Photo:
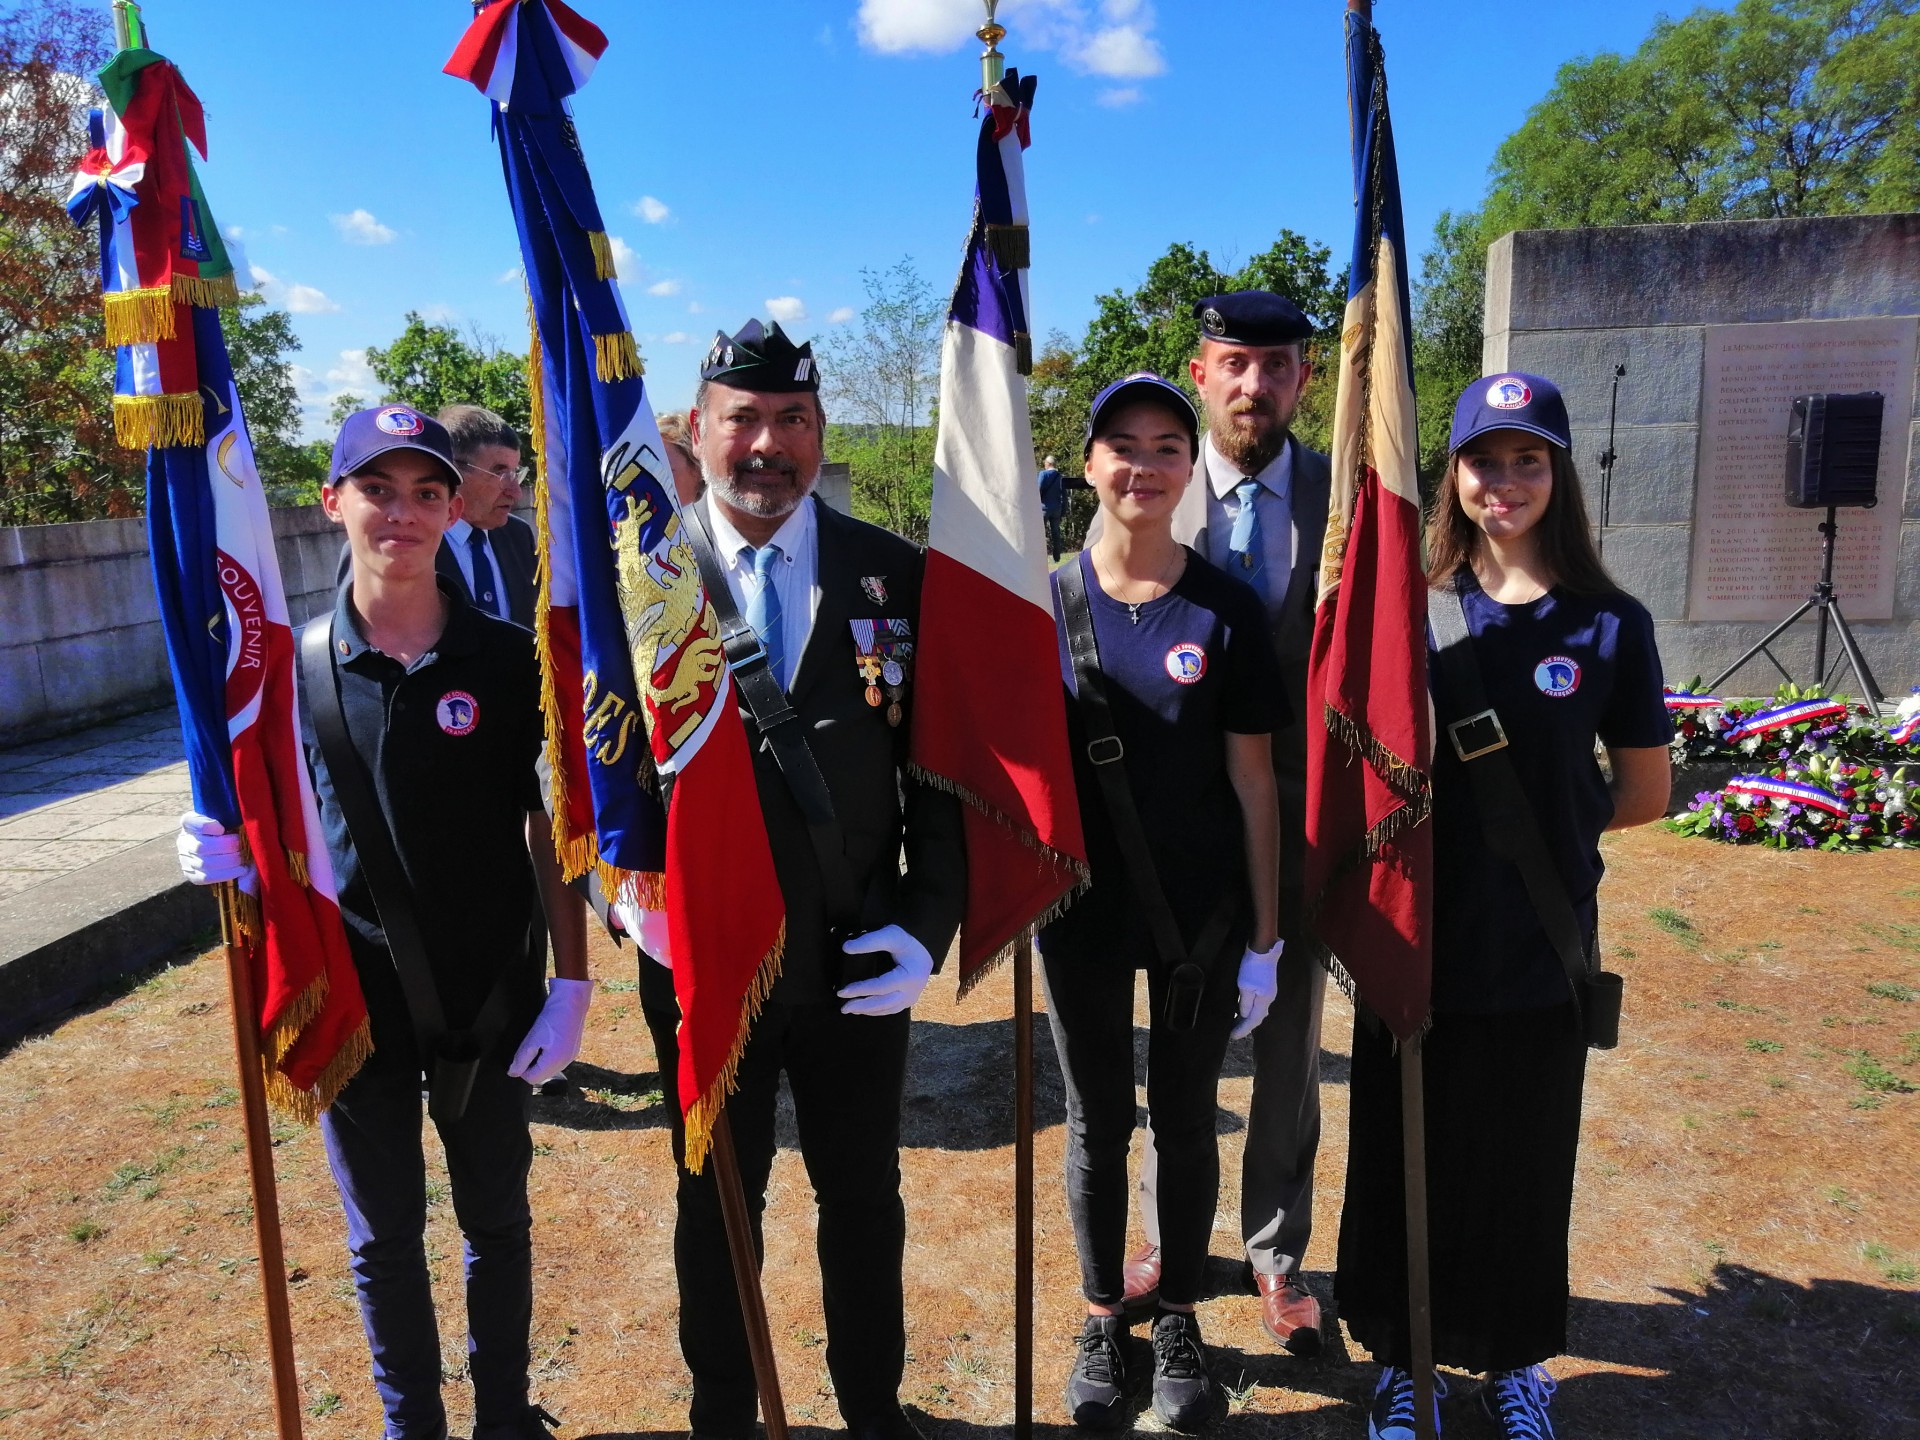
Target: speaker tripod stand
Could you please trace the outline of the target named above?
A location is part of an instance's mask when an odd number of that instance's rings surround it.
[[[1757,656],[1764,654],[1789,684],[1794,679],[1770,649],[1770,645],[1811,611],[1818,611],[1815,647],[1814,684],[1825,685],[1829,617],[1859,685],[1862,699],[1878,712],[1884,698],[1845,618],[1832,584],[1837,528],[1837,506],[1828,505],[1825,521],[1818,528],[1823,537],[1823,556],[1821,576],[1805,602],[1707,685],[1711,693]]]

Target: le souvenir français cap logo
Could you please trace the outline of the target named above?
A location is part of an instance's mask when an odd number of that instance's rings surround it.
[[[460,690],[452,690],[443,695],[437,703],[435,713],[437,722],[444,733],[456,737],[468,735],[476,729],[478,720],[478,703],[470,693]]]
[[[375,423],[378,429],[387,434],[405,437],[417,436],[425,432],[425,420],[417,411],[405,406],[395,405],[381,408],[376,414]]]
[[[1572,658],[1561,655],[1551,655],[1542,660],[1534,670],[1534,683],[1542,693],[1553,698],[1563,698],[1573,694],[1579,687],[1582,667]]]
[[[1531,387],[1522,380],[1513,376],[1503,376],[1493,382],[1486,391],[1486,403],[1493,408],[1503,410],[1519,409],[1527,405],[1533,398]]]
[[[1202,678],[1206,669],[1207,662],[1205,650],[1196,643],[1184,642],[1174,646],[1167,652],[1164,663],[1167,674],[1176,682],[1182,684],[1194,684]]]

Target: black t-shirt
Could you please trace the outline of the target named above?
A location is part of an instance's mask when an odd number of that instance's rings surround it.
[[[534,636],[519,626],[478,612],[444,579],[452,610],[438,645],[407,668],[366,643],[343,586],[334,614],[332,655],[350,738],[366,772],[411,886],[416,916],[449,1027],[470,1025],[504,968],[508,973],[510,1021],[495,1050],[515,1048],[542,1001],[541,964],[531,953],[530,934],[538,901],[525,834],[527,815],[543,807],[536,768],[543,746],[544,728]],[[378,913],[312,727],[308,697],[302,692],[299,712],[301,736],[353,956],[366,996],[376,1050],[412,1056],[412,1026]]]
[[[1468,625],[1488,702],[1501,719],[1513,765],[1582,923],[1592,929],[1603,869],[1598,840],[1614,814],[1612,801],[1595,754],[1595,741],[1617,748],[1663,747],[1671,738],[1652,620],[1645,608],[1624,593],[1585,597],[1557,589],[1526,605],[1505,605],[1488,598],[1468,571],[1464,598]],[[1429,677],[1439,723],[1433,776],[1436,870],[1433,1004],[1436,1011],[1482,1014],[1560,1005],[1570,997],[1564,968],[1544,930],[1517,867],[1488,850],[1470,778],[1445,729],[1463,713],[1450,696],[1429,630]]]
[[[1088,552],[1071,562],[1081,566],[1116,732],[1125,746],[1124,767],[1163,889],[1186,940],[1193,942],[1227,889],[1240,898],[1244,912],[1248,888],[1242,816],[1226,765],[1226,733],[1270,734],[1288,720],[1289,711],[1265,613],[1255,592],[1189,550],[1185,571],[1169,593],[1138,607],[1138,623],[1101,589]],[[1120,963],[1137,964],[1151,952],[1143,914],[1107,814],[1099,779],[1088,758],[1055,577],[1053,594],[1079,802],[1092,876],[1091,888],[1042,935],[1042,946],[1071,945],[1089,955],[1110,954]]]

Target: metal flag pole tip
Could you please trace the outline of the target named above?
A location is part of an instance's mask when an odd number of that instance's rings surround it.
[[[1002,82],[1005,72],[1005,57],[997,48],[998,42],[1008,34],[1007,29],[996,21],[995,14],[1000,0],[984,0],[988,21],[974,33],[987,47],[980,56],[982,71],[982,91],[989,96]]]

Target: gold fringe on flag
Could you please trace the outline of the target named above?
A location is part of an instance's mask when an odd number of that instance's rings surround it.
[[[612,382],[638,377],[644,374],[644,367],[635,338],[631,331],[622,331],[615,334],[594,336],[597,377],[604,382]]]
[[[616,264],[610,239],[605,231],[593,231],[588,233],[588,240],[595,263],[596,277],[603,281],[610,281],[617,278]]]
[[[106,343],[111,346],[150,344],[175,339],[176,333],[174,293],[166,286],[107,292],[103,297]]]
[[[176,274],[171,279],[171,295],[175,302],[201,308],[233,307],[239,303],[239,291],[236,279],[231,271],[224,275],[205,277]]]
[[[205,445],[206,441],[203,403],[198,393],[146,396],[115,395],[113,405],[116,439],[123,448],[135,450]]]
[[[312,1125],[373,1052],[369,1023],[363,1021],[341,1046],[309,1092],[298,1089],[262,1055],[266,1099],[274,1109],[304,1124]]]
[[[738,1069],[751,1028],[781,973],[786,935],[784,918],[773,945],[761,962],[743,999],[738,1029],[727,1060],[714,1080],[687,1111],[685,1118],[685,1165],[692,1174],[701,1172],[711,1144],[713,1123],[736,1086]]]
[[[285,855],[290,875],[301,886],[311,888],[311,880],[305,852],[291,849],[287,849]]]

